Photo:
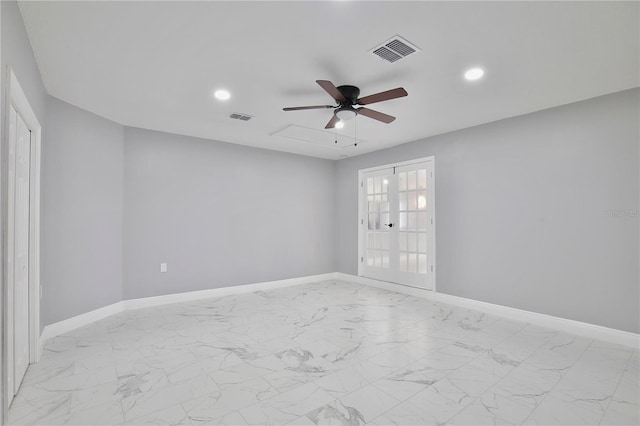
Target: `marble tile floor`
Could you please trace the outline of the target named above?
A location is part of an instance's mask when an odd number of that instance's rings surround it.
[[[530,425],[639,425],[639,353],[632,349],[383,290],[339,281],[324,282],[124,312],[47,341],[41,362],[30,367],[9,412],[10,425],[119,425],[123,424],[220,425],[441,425],[519,424]]]

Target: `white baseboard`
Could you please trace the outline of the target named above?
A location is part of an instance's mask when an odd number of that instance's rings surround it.
[[[375,287],[460,307],[479,311],[507,318],[557,330],[568,333],[622,345],[636,349],[640,348],[640,334],[633,333],[582,322],[553,316],[465,298],[382,281],[341,273],[335,273],[336,279]]]
[[[123,301],[125,310],[136,309],[189,301],[217,297],[255,292],[262,290],[267,290],[326,280],[335,279],[335,273],[329,273],[317,275],[309,276],[266,282],[210,289],[205,290],[181,293],[127,300]]]
[[[123,311],[202,299],[247,293],[335,279],[379,288],[469,309],[476,310],[503,317],[565,332],[635,348],[640,348],[640,335],[623,331],[586,323],[489,303],[402,285],[337,272],[324,274],[221,288],[151,297],[127,300],[112,304],[44,327],[40,337],[40,351],[48,339],[70,331]]]
[[[205,290],[126,300],[119,302],[55,323],[45,326],[41,334],[39,341],[41,353],[46,341],[51,338],[124,311],[195,300],[232,295],[292,286],[319,281],[335,279],[335,273],[322,274],[274,281],[218,288]]]
[[[359,276],[336,272],[335,275],[335,279],[378,288],[386,290],[405,294],[421,298],[431,299],[431,295],[435,294],[433,291],[419,288],[392,283]]]
[[[39,343],[41,351],[48,339],[92,323],[123,311],[123,302],[118,302],[74,317],[45,326],[41,334]]]

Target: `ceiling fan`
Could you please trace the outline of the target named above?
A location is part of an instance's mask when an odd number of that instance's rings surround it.
[[[385,123],[390,123],[395,120],[395,117],[365,107],[355,108],[354,105],[365,105],[397,98],[409,95],[404,88],[398,88],[359,98],[360,90],[357,86],[345,85],[336,87],[332,82],[325,80],[315,80],[329,95],[333,97],[338,104],[337,106],[327,105],[292,107],[283,108],[284,111],[304,110],[315,109],[334,109],[333,116],[324,128],[331,129],[341,120],[347,120],[352,118],[359,114]]]

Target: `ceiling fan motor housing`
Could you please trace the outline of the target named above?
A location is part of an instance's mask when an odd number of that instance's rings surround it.
[[[357,102],[360,93],[360,89],[358,87],[350,85],[343,85],[337,87],[338,91],[344,96],[345,100],[344,102],[339,102],[340,106],[334,111],[335,116],[339,118],[342,121],[349,120],[353,118],[357,115],[357,110],[353,107]]]
[[[360,90],[358,87],[349,85],[343,85],[337,87],[338,91],[343,95],[347,102],[342,103],[343,106],[356,104],[358,98],[360,94]]]

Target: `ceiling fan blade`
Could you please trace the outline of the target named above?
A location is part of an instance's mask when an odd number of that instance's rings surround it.
[[[325,80],[316,80],[316,84],[317,83],[331,96],[337,101],[340,102],[345,102],[346,100],[345,98],[332,82]]]
[[[333,115],[333,116],[330,121],[329,121],[325,127],[325,129],[330,129],[334,128],[337,122],[340,121],[338,117],[335,115]]]
[[[389,124],[397,118],[380,112],[363,107],[358,109],[357,108],[358,114],[363,115],[376,120]]]
[[[386,91],[364,97],[357,100],[357,105],[366,105],[374,103],[393,99],[401,97],[407,96],[408,94],[404,88],[398,88]]]
[[[335,106],[327,105],[319,105],[315,106],[311,106],[293,107],[288,107],[282,109],[285,111],[306,110],[317,109],[330,109],[335,108]]]

